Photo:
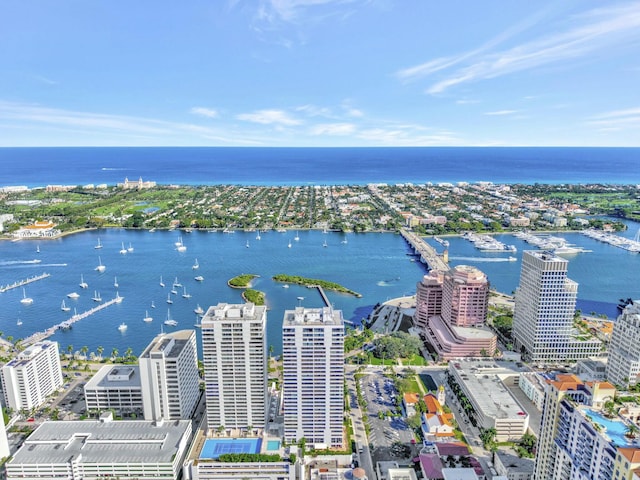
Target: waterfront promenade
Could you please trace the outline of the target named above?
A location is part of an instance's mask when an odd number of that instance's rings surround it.
[[[449,267],[440,255],[438,255],[435,249],[428,244],[418,235],[403,228],[399,231],[401,235],[420,257],[421,262],[427,264],[431,270],[449,271]]]

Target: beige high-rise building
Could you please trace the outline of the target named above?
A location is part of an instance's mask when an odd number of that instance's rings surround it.
[[[640,303],[635,303],[625,307],[622,313],[618,318],[614,325],[612,336],[608,351],[608,357],[606,375],[608,381],[616,385],[626,388],[630,385],[637,385],[640,381]]]

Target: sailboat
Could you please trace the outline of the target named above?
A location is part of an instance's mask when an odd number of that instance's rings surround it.
[[[248,239],[246,242],[246,248],[250,248],[250,245]]]
[[[129,252],[130,253],[134,251],[134,247],[133,249],[131,242],[129,242],[129,246],[127,248],[127,252]]]
[[[61,310],[67,312],[65,311],[70,311],[70,307],[67,307],[65,303],[64,298],[61,305]]]
[[[83,276],[81,273],[81,282],[79,284],[80,287],[84,289],[88,288],[88,284],[84,281]]]
[[[323,243],[323,247],[328,247],[328,245],[326,241],[326,239]]]
[[[22,320],[20,319],[17,320],[17,325],[19,326],[23,324]]]
[[[27,305],[33,303],[33,299],[29,297],[26,296],[26,291],[23,287],[23,298],[19,301],[23,304]]]
[[[98,302],[102,302],[102,299],[100,293],[96,291],[94,291],[94,296],[92,298],[93,301]]]
[[[175,277],[175,279],[173,283],[173,287],[182,287],[183,285],[178,281],[178,277]]]
[[[39,245],[37,245],[36,252],[36,253],[40,253],[40,249]]]
[[[182,237],[180,236],[178,240],[173,244],[177,247],[182,246],[183,244]]]
[[[258,240],[261,240],[261,237],[259,229],[257,232],[256,239],[256,240],[260,241]]]
[[[145,317],[143,319],[144,322],[149,322],[153,321],[153,318],[148,315],[148,311],[145,310]]]
[[[121,303],[123,301],[124,297],[120,296],[118,291],[117,293],[116,291],[116,297],[114,299],[115,303]]]
[[[294,238],[295,241],[299,241],[299,237],[298,232],[296,232],[296,236]]]
[[[288,248],[292,248],[292,244],[290,239],[289,241],[288,246]]]
[[[198,304],[197,303],[197,307],[194,310],[195,313],[199,315],[202,315],[204,312],[203,308]]]
[[[97,271],[101,273],[105,271],[106,270],[106,266],[105,266],[101,263],[101,259],[99,256],[99,265],[94,269]]]
[[[186,290],[186,287],[183,287],[183,292],[182,297],[187,299],[190,298],[191,298],[191,294],[188,294]]]
[[[175,320],[171,319],[169,310],[168,308],[167,314],[167,318],[164,322],[165,325],[174,326],[175,326],[179,323]]]
[[[166,302],[169,304],[172,304],[173,302],[171,298],[170,294],[168,294]]]
[[[122,242],[122,247],[119,252],[119,253],[124,255],[125,254],[127,253],[127,250],[124,245],[124,242]]]
[[[117,280],[117,277],[114,277],[114,286],[115,288],[119,288],[119,284]]]
[[[194,270],[199,268],[199,264],[197,258],[196,258],[194,263],[192,267],[193,270],[194,268]]]
[[[127,326],[124,322],[118,326],[118,330],[122,332],[126,331],[128,327]]]
[[[94,249],[101,249],[103,247],[101,243],[99,236],[97,242],[97,243],[94,247]]]
[[[151,308],[156,308],[154,301],[152,301],[151,304]]]
[[[176,243],[175,241],[176,250],[180,252],[185,252],[187,249],[182,240],[182,237],[179,237],[179,239]]]
[[[164,288],[165,287],[165,283],[163,281],[162,276],[160,277],[160,281],[159,285]]]

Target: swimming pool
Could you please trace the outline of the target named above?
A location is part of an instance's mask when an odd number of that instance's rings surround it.
[[[268,451],[279,451],[280,447],[281,444],[279,440],[267,440],[266,449]]]
[[[607,418],[597,411],[587,409],[585,411],[588,416],[591,417],[594,422],[606,428],[606,434],[616,446],[627,446],[631,444],[631,440],[626,437],[627,427],[623,421]]]

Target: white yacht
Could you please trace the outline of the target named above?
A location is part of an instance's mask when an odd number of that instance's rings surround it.
[[[172,304],[173,302],[171,298],[170,294],[168,294],[166,302],[169,304]]]
[[[258,240],[261,240],[261,237],[259,229],[257,232],[256,239],[256,240],[260,241]]]
[[[124,242],[122,242],[122,247],[119,252],[119,253],[125,255],[123,254],[127,254],[127,250],[124,245]]]
[[[173,287],[182,287],[183,285],[178,281],[178,277],[175,277],[175,279],[173,283]]]
[[[292,248],[292,244],[290,240],[289,239],[288,248]]]
[[[165,286],[165,282],[164,284],[163,280],[161,275],[159,285],[164,288]]]
[[[94,291],[94,296],[92,298],[93,301],[98,302],[102,302],[102,299],[100,293],[96,291]]]
[[[76,299],[80,297],[80,296],[77,292],[74,292],[67,294],[67,297],[72,299]]]
[[[204,311],[202,307],[198,304],[197,303],[197,307],[194,309],[194,313],[200,315],[204,314]]]
[[[294,241],[298,241],[300,240],[297,230],[296,232],[296,236],[294,237]]]
[[[99,236],[97,242],[97,243],[94,247],[94,249],[101,249],[103,247],[101,243]]]
[[[145,310],[145,318],[144,316],[143,321],[148,323],[149,322],[153,321],[153,319],[152,317],[148,315],[148,311]]]
[[[70,307],[66,306],[64,299],[63,300],[61,306],[61,310],[66,312],[69,311],[70,311]]]
[[[186,299],[188,299],[192,297],[192,295],[188,293],[187,294],[186,287],[183,287],[183,292],[182,297]]]
[[[123,301],[124,297],[120,296],[118,291],[117,293],[116,291],[116,297],[114,299],[115,303],[121,303]]]
[[[127,248],[127,252],[130,253],[134,251],[134,247],[133,249],[131,242],[129,242],[129,246]]]
[[[197,258],[196,258],[194,263],[192,267],[192,269],[196,270],[197,269],[199,268],[199,264]]]
[[[204,277],[200,275],[194,277],[195,280],[201,282],[204,280]]]
[[[79,284],[80,287],[84,289],[88,288],[88,284],[84,281],[83,276],[81,273],[81,282]]]
[[[26,291],[23,287],[23,297],[20,301],[21,303],[26,305],[31,304],[33,303],[33,299],[29,297],[26,296]]]
[[[122,332],[126,331],[127,329],[127,325],[123,322],[118,326],[118,330]]]
[[[22,320],[20,319],[17,320],[17,325],[19,326],[23,324]]]

